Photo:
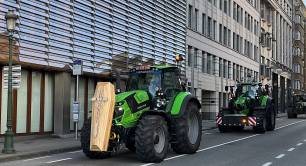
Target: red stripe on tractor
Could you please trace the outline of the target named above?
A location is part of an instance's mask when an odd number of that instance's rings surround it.
[[[250,125],[251,125],[255,126],[256,124],[256,117],[248,117],[249,126]]]
[[[216,121],[218,125],[219,124],[222,124],[222,117],[217,117]]]

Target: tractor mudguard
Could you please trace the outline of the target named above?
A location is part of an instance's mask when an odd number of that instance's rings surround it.
[[[180,92],[175,98],[171,108],[171,115],[175,116],[179,116],[183,115],[183,114],[186,109],[189,102],[195,102],[200,110],[201,106],[201,105],[197,98],[191,95],[190,93],[186,92]]]

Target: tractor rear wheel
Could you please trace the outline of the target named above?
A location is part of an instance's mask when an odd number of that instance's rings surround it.
[[[272,105],[270,106],[269,106],[267,111],[267,115],[266,118],[267,116],[266,130],[269,131],[273,131],[275,129],[276,115],[275,110],[273,105]]]
[[[81,131],[81,147],[86,156],[92,159],[100,159],[107,158],[111,156],[111,153],[109,152],[103,152],[91,151],[90,148],[91,125],[91,118],[85,121],[83,127]]]
[[[136,128],[135,135],[135,144],[137,157],[142,161],[145,162],[161,162],[166,156],[168,151],[169,141],[168,143],[169,138],[169,134],[167,124],[164,118],[158,115],[145,115],[139,122],[139,123]]]
[[[195,153],[198,149],[200,145],[202,132],[202,122],[198,106],[195,103],[191,102],[187,105],[187,108],[184,113],[180,117],[176,118],[173,119],[173,138],[172,148],[176,153],[183,154],[190,154]]]
[[[257,133],[263,133],[261,134],[265,133],[266,130],[267,118],[265,115],[261,120],[261,122],[255,126],[253,128],[254,132]]]
[[[292,119],[297,118],[297,114],[292,112],[288,112],[287,115],[289,119]]]

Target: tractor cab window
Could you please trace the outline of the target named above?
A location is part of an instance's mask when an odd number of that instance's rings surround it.
[[[259,85],[241,85],[241,88],[238,90],[241,92],[238,92],[238,95],[243,95],[241,94],[249,96],[251,98],[255,98],[257,95],[257,91],[259,87],[257,86]]]
[[[176,96],[176,94],[180,92],[182,88],[181,87],[181,86],[178,73],[177,70],[165,70],[163,76],[163,86],[162,88],[165,94],[168,98]]]
[[[143,72],[139,72],[131,73],[127,84],[127,90],[145,90],[149,92],[153,97],[155,96],[156,92],[161,86],[161,72],[159,71],[141,71]]]

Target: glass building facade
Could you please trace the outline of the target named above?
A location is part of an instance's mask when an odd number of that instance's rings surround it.
[[[14,132],[18,134],[48,133],[65,134],[74,129],[71,108],[76,95],[75,79],[72,75],[71,70],[67,65],[72,65],[73,61],[79,59],[83,61],[83,70],[85,74],[80,79],[79,89],[80,103],[80,116],[79,129],[81,128],[84,120],[90,115],[91,107],[91,99],[93,95],[96,83],[101,80],[98,75],[109,69],[126,67],[121,65],[136,65],[140,62],[149,62],[155,64],[165,63],[174,64],[174,58],[175,54],[185,55],[186,39],[186,0],[63,0],[1,0],[0,6],[0,48],[6,48],[0,51],[0,56],[7,55],[7,44],[5,34],[6,30],[5,15],[8,9],[14,9],[19,17],[17,29],[15,46],[18,53],[18,60],[22,66],[22,77],[20,89],[13,90],[14,100],[13,127]],[[3,88],[3,73],[0,72],[1,85],[0,92],[1,96],[0,109],[0,135],[4,133],[6,129],[7,90]],[[6,61],[1,61],[0,66],[6,65]],[[113,63],[100,64],[109,61]]]
[[[186,31],[185,27],[186,13],[186,0],[154,0],[150,1],[144,0],[38,0],[5,0],[0,3],[0,32],[6,31],[4,16],[8,9],[16,9],[19,16],[16,38],[18,38],[19,52],[19,60],[23,62],[62,68],[67,64],[71,64],[75,59],[82,59],[84,66],[84,72],[100,73],[107,65],[98,66],[95,64],[108,60],[112,60],[113,55],[125,53],[131,58],[137,57],[143,61],[150,61],[154,60],[154,63],[174,63],[173,58],[175,54],[185,54]]]

